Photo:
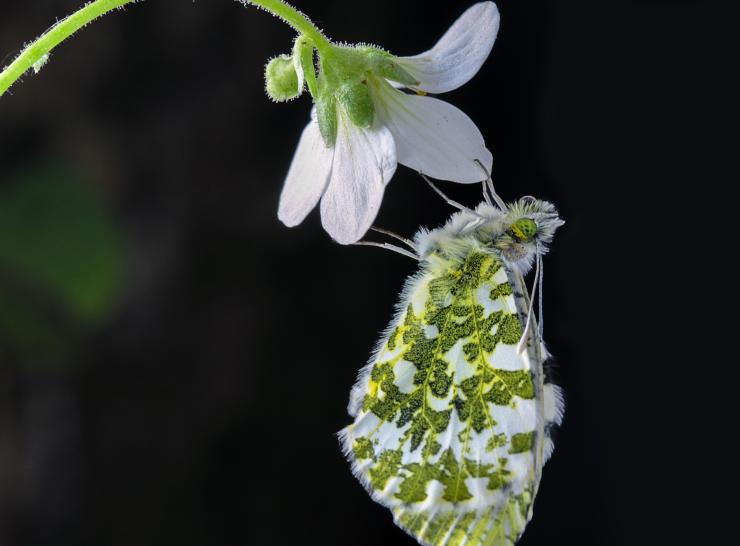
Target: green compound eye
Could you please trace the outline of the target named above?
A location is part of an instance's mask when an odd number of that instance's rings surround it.
[[[529,242],[537,235],[537,225],[535,221],[529,218],[520,218],[510,226],[510,231],[516,238],[522,242]]]

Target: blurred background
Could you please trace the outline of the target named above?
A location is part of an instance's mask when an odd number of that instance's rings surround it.
[[[314,541],[326,545],[412,545],[352,477],[333,434],[347,423],[348,390],[389,318],[401,284],[415,265],[404,257],[372,248],[342,247],[329,241],[315,213],[300,227],[288,230],[275,217],[282,182],[310,108],[308,97],[277,106],[264,96],[262,73],[267,58],[290,50],[292,31],[276,19],[229,1],[145,1],[95,23],[58,49],[38,76],[29,75],[0,100],[0,546],[288,545]],[[711,91],[702,83],[720,61],[709,54],[718,16],[700,2],[659,1],[579,2],[500,0],[502,26],[492,54],[476,79],[444,97],[476,120],[493,152],[496,189],[508,200],[528,193],[557,203],[565,222],[545,263],[546,334],[567,399],[566,418],[522,545],[646,545],[665,538],[666,526],[656,523],[657,493],[690,478],[660,447],[684,442],[687,419],[664,402],[672,383],[654,317],[671,313],[650,297],[680,243],[666,235],[679,222],[664,213],[681,209],[680,187],[710,177],[700,149]],[[471,2],[295,0],[335,40],[374,42],[402,56],[429,48]],[[442,223],[452,211],[410,169],[398,167],[376,224],[403,234]],[[25,42],[79,6],[81,0],[10,1],[0,7],[0,64],[7,64]],[[479,187],[441,186],[457,199],[472,206],[480,198]]]

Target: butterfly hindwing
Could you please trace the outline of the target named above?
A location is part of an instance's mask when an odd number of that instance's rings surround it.
[[[525,315],[520,283],[494,250],[472,246],[470,251],[453,258],[435,254],[423,262],[420,272],[409,280],[403,292],[397,314],[353,390],[349,410],[355,422],[340,433],[354,472],[377,501],[392,509],[396,523],[425,545],[513,545],[531,516],[531,507],[538,485],[545,440],[545,418],[539,342],[533,342],[521,353],[516,350],[522,335]]]

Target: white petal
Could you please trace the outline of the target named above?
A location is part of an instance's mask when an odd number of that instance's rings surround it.
[[[463,183],[474,183],[485,179],[486,175],[475,160],[479,160],[490,174],[492,165],[492,154],[486,147],[482,135],[472,120],[462,111],[448,103],[431,97],[408,95],[387,86],[382,92],[378,110],[380,121],[390,129],[396,142],[398,162],[434,178]]]
[[[398,58],[399,64],[420,81],[419,89],[431,93],[441,93],[456,89],[471,79],[478,71],[490,53],[498,33],[500,18],[496,4],[492,2],[481,2],[469,8],[452,26],[431,50],[416,56]]]
[[[316,118],[312,114],[312,119],[303,131],[286,178],[280,198],[278,217],[287,227],[293,227],[301,223],[312,209],[316,206],[327,185],[332,168],[334,150],[327,147],[321,136]]]
[[[366,232],[372,224],[380,207],[385,187],[393,175],[397,166],[395,144],[389,130],[379,125],[369,129],[362,129],[352,124],[343,112],[339,116],[339,123],[333,167],[329,184],[321,201],[321,216],[323,226],[333,239],[342,244],[350,244],[358,241]]]

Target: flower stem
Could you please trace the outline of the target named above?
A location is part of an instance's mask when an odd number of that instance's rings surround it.
[[[82,27],[97,18],[113,10],[136,0],[94,0],[77,11],[54,25],[37,39],[27,46],[13,62],[2,70],[0,74],[0,96],[30,68],[39,61],[43,62],[44,57],[59,44]]]
[[[26,46],[14,61],[0,72],[0,96],[28,70],[37,63],[42,64],[50,52],[58,45],[82,27],[103,15],[115,9],[139,0],[93,0],[77,11],[57,23],[33,42]],[[290,25],[298,32],[311,40],[319,52],[328,50],[331,46],[330,42],[315,25],[311,22],[309,18],[282,0],[237,0],[244,4],[253,4],[281,18]]]
[[[281,18],[299,33],[309,38],[320,52],[327,50],[331,47],[331,43],[315,25],[311,21],[307,16],[282,0],[236,0],[241,3],[246,4],[252,4],[261,8]]]

